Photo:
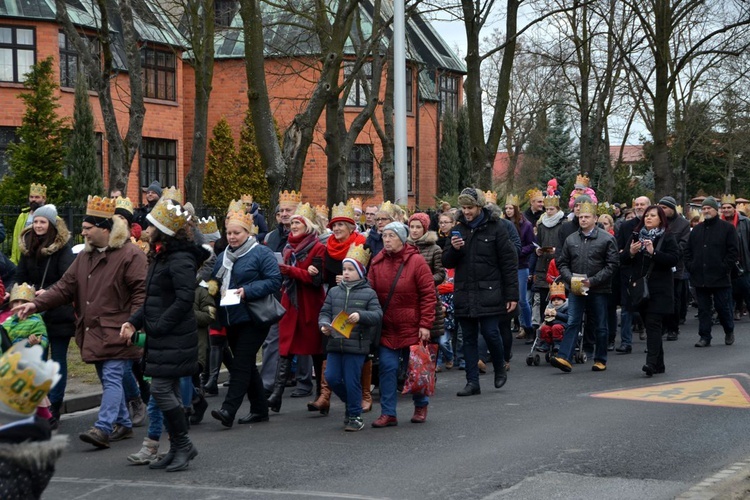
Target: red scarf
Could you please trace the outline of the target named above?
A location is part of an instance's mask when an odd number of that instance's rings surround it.
[[[347,239],[340,243],[333,235],[327,239],[327,254],[333,259],[339,261],[343,261],[350,247],[354,244],[363,245],[366,241],[364,236],[357,232],[353,232]]]
[[[733,224],[735,228],[737,228],[739,217],[739,212],[735,210],[735,213],[732,220],[728,220],[722,216],[722,219]]]

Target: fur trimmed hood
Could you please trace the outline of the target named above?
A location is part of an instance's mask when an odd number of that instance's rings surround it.
[[[437,233],[434,231],[429,231],[426,233],[416,241],[411,239],[411,237],[407,238],[407,242],[413,244],[417,246],[430,246],[437,243],[438,239]]]
[[[41,249],[41,255],[46,257],[52,255],[67,245],[71,238],[71,234],[66,225],[63,219],[59,218],[57,222],[56,227],[57,231],[57,235],[52,244]],[[29,256],[29,246],[34,235],[32,225],[23,230],[19,239],[19,249],[22,255]]]
[[[45,470],[56,462],[68,444],[68,435],[53,435],[50,440],[38,441],[28,441],[23,443],[13,444],[0,444],[0,460],[5,460],[10,461],[21,468],[29,470]]]
[[[127,221],[125,219],[118,217],[113,217],[113,227],[110,233],[108,245],[109,249],[118,249],[123,247],[126,243],[130,241],[130,232]],[[87,252],[91,252],[95,249],[86,241],[84,251]]]

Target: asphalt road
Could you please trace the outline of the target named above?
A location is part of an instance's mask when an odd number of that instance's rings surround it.
[[[319,498],[468,499],[489,498],[664,499],[677,497],[721,470],[750,457],[748,349],[750,345],[750,319],[737,323],[735,345],[725,347],[720,327],[714,327],[714,346],[702,349],[695,348],[697,325],[692,308],[679,341],[665,342],[667,373],[648,379],[639,371],[645,360],[645,342],[636,339],[632,355],[611,355],[606,373],[591,372],[591,363],[575,365],[572,374],[564,374],[543,362],[541,366],[526,366],[524,358],[528,348],[517,340],[508,383],[499,391],[492,387],[491,373],[482,377],[482,395],[459,399],[454,394],[465,384],[464,373],[455,369],[439,374],[437,393],[431,400],[427,424],[410,424],[412,404],[405,396],[399,399],[399,426],[377,430],[368,426],[378,415],[379,406],[365,416],[367,427],[359,433],[343,433],[343,406],[337,400],[327,418],[306,411],[305,400],[285,397],[281,413],[272,415],[271,422],[225,429],[210,417],[190,431],[199,453],[187,472],[169,473],[127,464],[125,456],[138,450],[146,428],[136,429],[136,438],[113,444],[110,450],[97,451],[76,437],[95,421],[95,410],[64,416],[62,431],[71,436],[70,446],[58,463],[57,472],[43,498],[56,500],[82,498],[131,499],[206,499]],[[591,396],[600,392],[642,388],[639,401]],[[209,399],[211,409],[221,404],[218,398]],[[669,388],[649,387],[677,383]],[[247,402],[238,415],[246,413]]]

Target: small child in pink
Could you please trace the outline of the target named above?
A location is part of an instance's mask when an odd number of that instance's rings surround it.
[[[568,308],[568,303],[566,299],[564,284],[560,283],[553,283],[550,287],[550,300],[544,313],[544,322],[540,329],[540,339],[552,347],[552,352],[556,354],[560,342],[562,341],[568,318],[567,310]]]

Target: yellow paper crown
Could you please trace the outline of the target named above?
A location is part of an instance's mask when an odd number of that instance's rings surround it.
[[[189,213],[182,207],[178,204],[174,204],[171,198],[166,198],[162,197],[147,216],[147,219],[161,231],[173,237],[179,230],[185,226],[190,217]]]
[[[560,295],[564,297],[566,296],[566,292],[564,283],[562,282],[555,282],[550,285],[550,297],[553,297],[557,295]]]
[[[609,203],[609,202],[604,201],[606,202],[600,203],[597,206],[597,214],[600,215],[607,214],[612,215],[613,213],[613,208]]]
[[[379,208],[379,212],[383,212],[388,213],[392,218],[394,215],[394,205],[389,201],[385,201],[385,202],[381,204]]]
[[[544,197],[543,204],[544,202],[544,207],[554,207],[559,208],[560,206],[560,197],[556,195],[552,196],[548,196]]]
[[[735,195],[731,194],[723,194],[721,197],[721,205],[727,204],[736,205],[736,199]]]
[[[105,218],[111,218],[114,214],[115,208],[115,200],[111,198],[94,196],[89,195],[87,204],[86,215],[91,216]]]
[[[689,212],[689,218],[687,219],[691,220],[696,217],[698,217],[700,218],[702,214],[701,213],[698,209],[692,208],[691,208]]]
[[[585,187],[589,187],[589,182],[590,180],[588,176],[582,175],[577,175],[575,183],[575,185],[582,185]]]
[[[309,203],[300,203],[297,208],[294,215],[303,216],[311,222],[315,222],[315,211]]]
[[[315,205],[314,209],[317,215],[326,218],[328,217],[329,210],[327,206],[325,205]]]
[[[355,216],[354,208],[352,206],[342,203],[337,204],[332,207],[331,214],[331,220],[335,220],[337,218],[345,218],[349,219],[354,220]]]
[[[245,194],[241,195],[241,202],[246,205],[249,205],[253,203],[253,196],[250,194]]]
[[[683,214],[683,206],[681,205],[677,205],[676,208],[676,212],[681,215]],[[739,203],[738,206],[739,208]]]
[[[485,200],[486,203],[490,203],[495,204],[497,203],[497,193],[490,190],[484,192]]]
[[[747,216],[748,209],[748,205],[745,203],[737,203],[736,208],[737,211],[741,212],[745,215]]]
[[[284,191],[279,193],[279,205],[293,205],[295,206],[302,202],[302,197],[301,192],[291,191],[284,190]]]
[[[584,202],[580,204],[579,209],[579,214],[588,214],[597,215],[597,205],[590,202]]]
[[[134,213],[133,204],[129,198],[117,197],[115,201],[115,209],[123,209],[127,211],[132,214]]]
[[[51,389],[60,379],[58,363],[50,360],[45,362],[42,358],[43,350],[41,346],[37,345],[27,347],[22,343],[16,343],[0,359],[0,411],[13,415],[25,416],[34,413]]]
[[[180,204],[184,203],[183,196],[181,190],[173,186],[163,189],[161,198],[173,200]]]
[[[355,244],[351,246],[347,252],[346,258],[350,258],[357,261],[366,268],[371,258],[371,250],[364,248],[364,245],[359,245]]]
[[[235,212],[240,211],[244,212],[245,211],[245,207],[241,200],[232,200],[229,205],[228,210],[228,212]]]
[[[238,210],[236,211],[231,211],[227,214],[225,223],[227,225],[234,222],[240,225],[246,229],[249,233],[253,234],[257,234],[257,230],[254,225],[253,218],[252,214],[248,214],[243,210]]]
[[[510,205],[519,206],[520,204],[520,200],[519,196],[512,194],[508,194],[506,198],[505,206]]]
[[[30,285],[26,283],[18,284],[17,283],[13,285],[10,294],[10,302],[17,300],[22,300],[26,302],[30,302],[34,300],[35,296],[35,287]]]
[[[362,202],[361,198],[351,198],[347,201],[347,205],[349,205],[356,210],[362,211]]]
[[[218,232],[218,226],[215,217],[211,216],[207,218],[202,218],[198,220],[198,227],[200,232],[205,235],[214,233]]]
[[[46,185],[41,184],[31,183],[30,186],[29,195],[32,196],[39,196],[46,197],[46,193],[47,189]]]
[[[544,194],[541,190],[537,189],[530,189],[528,193],[529,200],[532,200],[538,198],[543,198]]]

